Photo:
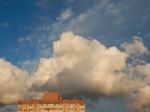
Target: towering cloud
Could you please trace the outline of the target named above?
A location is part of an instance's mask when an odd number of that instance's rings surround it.
[[[48,58],[40,58],[38,66],[35,72],[30,75],[28,75],[23,71],[8,62],[3,59],[0,60],[0,87],[0,101],[3,103],[9,103],[14,102],[18,99],[25,97],[33,96],[39,96],[42,91],[49,90],[57,90],[63,93],[64,96],[83,96],[89,98],[98,98],[102,96],[107,97],[116,97],[120,96],[127,99],[127,101],[132,98],[132,104],[129,106],[136,109],[140,109],[146,107],[150,105],[149,92],[150,94],[150,86],[149,88],[150,77],[149,73],[150,64],[146,64],[133,66],[127,66],[130,64],[126,62],[129,57],[135,55],[140,56],[148,53],[148,49],[144,45],[143,41],[136,37],[132,43],[125,43],[121,46],[126,50],[121,52],[116,46],[108,47],[96,40],[89,40],[82,37],[74,34],[71,32],[66,32],[61,35],[60,40],[53,42],[53,56]],[[30,91],[30,94],[27,92]]]
[[[104,94],[110,96],[113,94],[118,94],[119,90],[120,92],[122,88],[119,84],[121,80],[125,80],[126,76],[124,75],[122,71],[124,70],[126,66],[125,62],[128,55],[115,47],[106,48],[103,44],[95,40],[89,40],[85,39],[82,37],[75,35],[71,32],[66,33],[62,34],[60,40],[53,43],[54,53],[52,58],[46,59],[41,59],[40,62],[39,66],[36,72],[33,76],[36,81],[38,86],[45,87],[47,87],[47,84],[53,84],[57,87],[55,88],[60,90],[64,93],[68,95],[71,94],[80,94],[88,96],[88,94]],[[51,85],[48,86],[51,87]]]

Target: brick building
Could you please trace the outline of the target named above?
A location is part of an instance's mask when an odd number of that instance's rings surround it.
[[[61,98],[61,94],[57,92],[45,92],[42,99],[40,100],[31,99],[33,100],[22,100],[18,101],[17,106],[17,112],[85,112],[85,102],[83,100],[73,99],[72,100],[68,99],[63,99]]]

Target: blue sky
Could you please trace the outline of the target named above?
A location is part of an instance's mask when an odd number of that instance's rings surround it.
[[[150,47],[147,40],[149,39],[149,24],[150,26],[149,19],[150,19],[149,12],[149,1],[147,0],[139,1],[135,0],[117,1],[113,2],[108,0],[107,6],[102,6],[102,1],[96,0],[93,1],[89,0],[73,1],[75,0],[62,0],[64,1],[56,0],[39,0],[23,1],[17,0],[13,1],[5,0],[1,0],[0,4],[1,8],[0,13],[1,13],[0,22],[0,39],[1,43],[0,56],[5,58],[16,64],[18,61],[27,60],[29,56],[29,58],[34,58],[40,55],[37,49],[45,49],[48,47],[51,47],[51,40],[57,40],[60,34],[64,31],[72,31],[83,36],[96,39],[101,41],[108,46],[114,45],[118,45],[124,41],[131,41],[133,35],[141,36],[146,45],[146,46]],[[70,17],[67,18],[67,20],[59,20],[59,18],[63,12],[67,11],[69,10]],[[46,44],[46,48],[41,48],[43,45],[38,45],[38,41],[42,41],[42,43]],[[84,21],[78,20],[79,16],[86,16]],[[24,39],[24,42],[19,42]],[[50,42],[47,42],[48,39]],[[32,42],[29,41],[32,40]],[[28,54],[28,56],[25,55]],[[24,55],[24,57],[21,56]],[[17,59],[14,58],[17,57]]]
[[[52,52],[53,50],[52,45],[53,41],[58,40],[62,32],[71,31],[78,35],[82,36],[89,39],[95,39],[102,42],[105,46],[116,46],[120,49],[120,45],[124,42],[131,42],[133,36],[137,36],[141,37],[146,47],[150,50],[150,1],[148,0],[85,0],[12,0],[0,0],[0,58],[4,58],[13,64],[30,72],[32,72],[36,65],[36,62],[42,57],[48,57],[52,56]],[[122,103],[122,99],[108,99],[102,98],[102,100],[97,104],[95,108],[90,111],[94,112],[98,112],[102,109],[105,112],[127,112]],[[145,59],[148,63],[150,60],[149,56],[144,56]],[[116,109],[109,110],[107,109],[113,107]],[[29,60],[33,63],[28,63]],[[0,111],[4,111],[2,108]],[[103,104],[105,106],[100,106]],[[12,108],[11,106],[8,108]]]

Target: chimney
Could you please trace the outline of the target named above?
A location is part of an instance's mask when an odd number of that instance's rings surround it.
[[[61,100],[61,94],[58,92],[44,92],[43,99],[44,100],[49,101],[53,101],[51,102],[56,101],[56,102],[60,100]]]

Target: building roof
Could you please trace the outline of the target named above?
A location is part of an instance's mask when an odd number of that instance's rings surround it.
[[[74,99],[69,100],[71,99],[63,99],[61,98],[61,94],[57,92],[44,92],[43,97],[43,99],[39,100],[35,99],[29,100],[20,100],[19,99],[18,104],[77,104],[84,105],[85,104],[84,100]]]

